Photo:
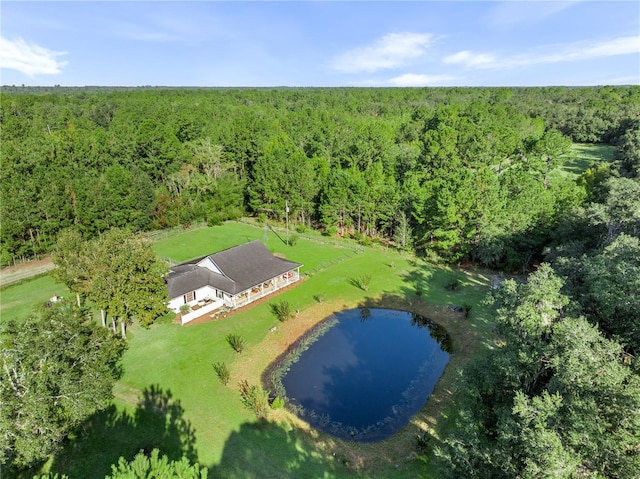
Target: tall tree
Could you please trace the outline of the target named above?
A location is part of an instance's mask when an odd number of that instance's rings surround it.
[[[96,411],[106,407],[112,395],[112,386],[121,374],[119,361],[125,349],[125,343],[86,318],[86,312],[65,301],[35,310],[24,322],[10,321],[5,325],[0,344],[1,369],[0,394],[2,409],[0,424],[0,462],[20,468],[32,465],[56,451],[65,437]]]
[[[620,170],[626,175],[632,177],[640,177],[640,119],[631,120],[620,137],[617,142],[617,149],[615,157],[620,166]]]
[[[304,223],[313,210],[314,201],[320,190],[320,180],[321,161],[308,158],[302,149],[296,146],[292,140],[284,133],[279,133],[265,145],[263,154],[259,157],[253,166],[252,182],[248,189],[250,205],[256,211],[262,208],[272,209],[279,212],[284,212],[286,201],[289,205],[292,217]]]
[[[544,132],[540,138],[530,139],[527,143],[527,150],[528,159],[531,164],[531,170],[542,175],[545,189],[549,187],[548,182],[548,174],[559,166],[562,158],[570,153],[571,149],[571,140],[555,129],[551,129]]]
[[[151,325],[159,316],[165,313],[168,300],[166,287],[163,276],[167,271],[167,266],[159,260],[149,243],[125,230],[113,228],[91,243],[93,263],[93,279],[88,297],[112,317],[120,321],[122,338],[126,338],[126,324],[134,318],[143,326]]]
[[[472,366],[465,373],[456,428],[451,430],[437,451],[447,470],[448,477],[563,478],[579,477],[634,478],[640,474],[640,376],[625,360],[621,345],[604,337],[599,330],[584,319],[572,317],[570,299],[561,293],[562,282],[546,264],[531,276],[528,283],[519,285],[512,280],[506,281],[496,297],[496,319],[504,345]]]
[[[55,247],[52,253],[52,259],[56,267],[53,271],[53,275],[56,280],[65,284],[70,290],[76,294],[78,308],[81,306],[81,296],[87,294],[90,289],[90,282],[92,278],[91,266],[88,255],[87,244],[77,230],[69,229],[59,233]]]
[[[605,183],[606,191],[606,198],[603,203],[592,203],[587,211],[591,218],[592,225],[598,228],[607,228],[603,233],[602,244],[609,244],[622,233],[640,237],[640,179],[632,178],[614,178],[608,179]]]
[[[640,239],[623,233],[600,252],[572,260],[576,265],[573,291],[578,297],[583,310],[592,322],[599,324],[606,334],[617,339],[635,354],[640,353],[640,297],[638,293],[640,289]]]
[[[191,163],[203,174],[209,179],[218,179],[224,173],[232,168],[233,164],[229,161],[225,161],[224,153],[224,149],[222,145],[212,144],[211,139],[207,137],[199,139],[191,143],[192,153]]]

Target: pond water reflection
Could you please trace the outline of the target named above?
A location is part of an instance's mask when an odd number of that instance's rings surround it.
[[[365,442],[382,440],[398,431],[422,408],[449,361],[448,338],[444,329],[427,319],[404,311],[364,308],[339,312],[332,317],[333,325],[304,351],[281,379],[289,402],[305,420],[315,427],[342,438]]]

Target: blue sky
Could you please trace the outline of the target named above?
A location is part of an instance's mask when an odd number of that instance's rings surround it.
[[[0,85],[209,86],[518,86],[640,84],[640,1],[518,1],[496,2],[468,1],[316,1],[261,1],[129,2],[67,1],[59,2],[1,1]]]

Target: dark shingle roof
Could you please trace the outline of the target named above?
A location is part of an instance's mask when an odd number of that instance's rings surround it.
[[[258,285],[272,278],[298,268],[301,264],[276,257],[258,240],[224,250],[208,256],[208,257],[224,275],[218,274],[206,268],[197,266],[206,256],[172,267],[167,278],[167,285],[170,299],[208,285],[234,295]]]

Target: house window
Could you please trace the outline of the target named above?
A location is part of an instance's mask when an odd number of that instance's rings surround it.
[[[218,290],[216,290],[216,297],[220,299],[223,299],[224,297],[224,293],[222,291]]]
[[[186,304],[195,300],[195,290],[184,295],[184,299],[185,303]]]

